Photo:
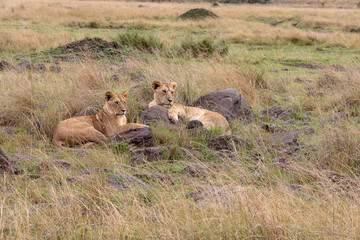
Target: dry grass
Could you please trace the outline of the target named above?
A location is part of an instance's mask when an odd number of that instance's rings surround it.
[[[0,71],[0,131],[3,125],[16,127],[13,136],[0,132],[0,147],[10,156],[14,153],[26,153],[34,158],[21,158],[15,163],[25,171],[19,176],[3,174],[1,179],[0,204],[0,238],[31,239],[243,239],[357,239],[360,233],[359,168],[359,125],[357,118],[360,106],[358,89],[360,76],[359,65],[356,54],[345,55],[350,64],[339,71],[328,69],[293,69],[270,71],[279,62],[273,63],[271,53],[261,46],[260,56],[243,57],[257,44],[273,46],[274,60],[295,60],[286,54],[295,51],[296,63],[303,61],[316,62],[314,57],[306,52],[310,48],[315,56],[321,53],[316,48],[332,45],[328,57],[342,53],[345,47],[356,49],[360,47],[358,34],[346,32],[350,28],[359,28],[359,10],[298,8],[272,5],[268,6],[224,5],[212,10],[222,18],[197,22],[176,20],[175,17],[192,7],[208,7],[209,3],[140,3],[146,7],[138,8],[139,2],[87,1],[70,1],[60,2],[43,0],[35,2],[15,1],[0,4],[0,56],[14,64],[19,61],[16,57],[36,51],[44,50],[87,36],[99,36],[108,40],[116,39],[120,31],[135,30],[146,36],[153,35],[167,46],[179,44],[193,32],[212,40],[225,39],[229,45],[229,55],[194,58],[190,56],[166,56],[160,51],[128,53],[122,63],[108,59],[61,62],[62,72],[28,70],[21,72],[10,70]],[[116,151],[114,145],[97,146],[82,152],[62,151],[54,148],[50,141],[56,122],[71,116],[89,106],[101,107],[104,102],[104,93],[109,90],[119,92],[130,89],[129,106],[129,119],[133,122],[152,97],[151,84],[153,80],[178,83],[177,101],[188,105],[204,93],[226,88],[234,88],[244,96],[252,107],[257,122],[248,125],[235,121],[231,124],[235,134],[247,143],[238,150],[236,159],[218,159],[214,151],[207,146],[206,135],[188,133],[184,125],[151,127],[157,142],[171,147],[164,160],[133,167],[129,163],[128,148]],[[137,187],[121,190],[110,186],[105,178],[113,173],[81,175],[79,171],[91,167],[108,168],[116,173],[141,174],[164,173],[172,177],[175,185],[150,181],[146,188]],[[290,154],[258,142],[259,137],[266,138],[271,134],[260,127],[258,120],[279,125],[286,131],[300,130],[307,124],[315,129],[315,134],[299,134],[300,151]],[[285,120],[269,121],[262,119],[258,110],[279,104],[294,111],[294,124],[286,124]],[[209,185],[241,190],[197,202],[188,197],[190,193]],[[188,163],[199,163],[209,175],[198,178],[182,173],[181,169]],[[200,159],[181,156],[171,151],[179,146],[193,147],[204,155]],[[280,20],[292,18],[300,19],[305,29],[294,28],[288,23],[272,26],[265,22],[270,18]],[[93,29],[69,27],[73,22],[96,22],[101,26]],[[147,78],[139,84],[129,79],[135,73],[143,73]],[[326,117],[341,111],[344,117],[334,122],[328,121]],[[70,169],[65,169],[54,164],[55,159],[71,163]],[[112,73],[120,69],[125,69],[117,81],[110,80]],[[291,45],[290,51],[282,55],[277,47]],[[106,28],[109,24],[125,26],[117,30]],[[326,59],[321,64],[334,64]],[[289,162],[280,162],[278,158],[285,158]],[[324,32],[315,31],[320,25]],[[47,68],[54,63],[45,62]],[[214,169],[208,162],[217,164]],[[238,46],[238,42],[250,44]],[[294,81],[295,76],[303,79]]]

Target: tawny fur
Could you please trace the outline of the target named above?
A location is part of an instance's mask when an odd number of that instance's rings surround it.
[[[198,120],[202,122],[204,126],[208,130],[212,128],[219,127],[223,132],[227,134],[231,134],[231,129],[225,117],[218,113],[204,109],[195,107],[190,107],[182,105],[174,101],[175,92],[176,88],[176,83],[164,84],[159,81],[154,81],[152,86],[154,93],[154,101],[150,102],[148,107],[151,107],[157,105],[161,106],[168,110],[168,115],[170,120],[174,123],[178,122],[179,118],[187,119],[190,121],[194,120]]]
[[[146,125],[133,123],[127,124],[127,120],[125,115],[127,110],[126,105],[126,101],[128,94],[126,91],[120,94],[116,94],[108,91],[105,95],[106,100],[105,104],[98,114],[90,116],[81,116],[68,119],[59,122],[54,132],[52,141],[55,146],[59,148],[67,148],[76,146],[83,147],[91,145],[95,143],[103,143],[107,141],[109,137],[126,132],[133,129],[147,127]]]

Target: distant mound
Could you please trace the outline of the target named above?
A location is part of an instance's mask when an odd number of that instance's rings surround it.
[[[65,45],[62,45],[50,50],[40,52],[31,54],[31,58],[47,60],[54,60],[69,61],[87,56],[94,59],[107,58],[112,58],[121,57],[124,55],[124,51],[118,43],[114,42],[109,42],[104,40],[100,38],[85,38],[85,39],[77,41],[72,42]]]
[[[220,5],[216,2],[215,2],[210,6],[215,7],[219,7]]]
[[[179,16],[179,18],[184,19],[198,20],[208,18],[218,18],[218,16],[214,13],[211,11],[201,8],[196,8],[194,9],[188,10],[188,11]]]

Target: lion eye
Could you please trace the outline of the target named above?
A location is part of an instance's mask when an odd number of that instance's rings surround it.
[[[171,92],[171,94],[174,94],[174,92]]]
[[[117,101],[114,103],[118,105],[121,104]]]
[[[164,93],[166,93],[166,90],[163,90]]]

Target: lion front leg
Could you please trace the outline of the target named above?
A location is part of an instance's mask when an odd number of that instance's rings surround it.
[[[178,114],[177,112],[173,110],[169,110],[168,115],[170,121],[174,124],[176,124],[179,120]]]

